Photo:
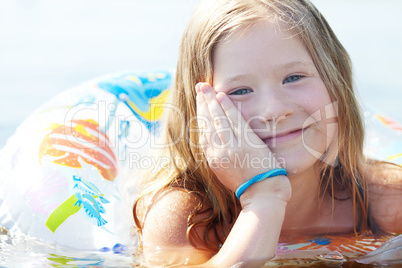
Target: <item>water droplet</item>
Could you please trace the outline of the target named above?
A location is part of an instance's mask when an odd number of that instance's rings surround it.
[[[111,249],[107,247],[104,247],[98,250],[101,252],[107,252],[111,251]]]
[[[323,254],[316,256],[317,259],[325,261],[334,262],[342,262],[347,261],[347,258],[344,256],[338,251],[335,251],[331,252]]]

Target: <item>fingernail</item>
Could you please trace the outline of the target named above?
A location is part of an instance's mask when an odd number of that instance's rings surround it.
[[[222,102],[224,99],[226,95],[227,94],[225,94],[221,92],[217,93],[216,97],[219,102]]]
[[[202,83],[197,83],[195,87],[197,93],[201,92],[201,87]]]
[[[200,87],[201,91],[204,93],[206,93],[208,88],[208,84],[206,83],[202,83]]]

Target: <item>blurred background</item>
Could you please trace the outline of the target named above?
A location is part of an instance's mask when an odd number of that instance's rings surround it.
[[[46,101],[58,93],[87,80],[110,73],[126,70],[174,69],[179,48],[180,39],[186,23],[199,0],[67,0],[0,0],[0,148],[4,146],[6,140],[26,117]],[[314,0],[314,2],[328,20],[333,29],[352,57],[357,85],[362,105],[402,122],[402,78],[402,0]]]

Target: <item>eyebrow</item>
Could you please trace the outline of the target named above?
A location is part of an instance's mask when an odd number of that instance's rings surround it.
[[[293,61],[282,65],[277,68],[280,69],[284,69],[300,66],[315,67],[315,66],[313,62],[299,61]]]
[[[277,66],[275,69],[280,71],[300,66],[310,67],[315,67],[314,63],[313,62],[301,61],[291,61],[293,62],[289,62],[282,65]],[[246,78],[249,77],[249,74],[240,74],[238,75],[237,75],[229,77],[223,81],[223,84],[226,85]]]
[[[250,75],[246,74],[239,74],[241,75],[232,76],[234,77],[229,77],[223,81],[223,85],[231,84],[232,83],[240,80],[241,81],[243,79],[248,77]]]

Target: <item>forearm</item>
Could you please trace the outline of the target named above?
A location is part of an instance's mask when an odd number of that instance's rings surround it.
[[[290,181],[284,176],[277,176],[257,183],[248,188],[240,198],[242,209],[226,240],[218,252],[211,258],[214,252],[201,250],[189,241],[186,234],[188,227],[188,217],[196,204],[198,200],[182,191],[168,191],[151,207],[147,214],[142,232],[143,238],[143,250],[144,264],[151,266],[165,265],[170,264],[203,267],[229,267],[234,266],[259,267],[274,256],[284,218],[286,207],[291,195]],[[202,230],[201,234],[208,230]]]
[[[287,202],[277,198],[270,198],[261,203],[254,203],[244,207],[220,251],[207,263],[217,267],[229,267],[235,265],[250,267],[260,267],[268,260],[274,257],[284,217]]]

